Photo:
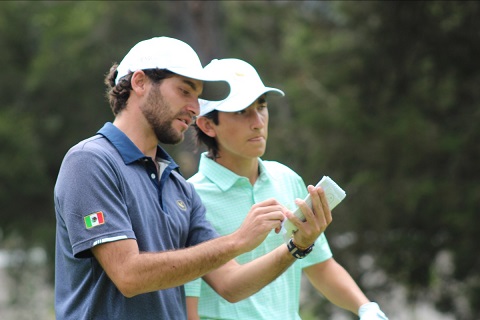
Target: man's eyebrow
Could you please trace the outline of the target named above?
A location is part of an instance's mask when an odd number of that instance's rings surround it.
[[[183,79],[183,82],[188,85],[195,91],[197,91],[197,87],[195,83],[194,82],[187,79]]]

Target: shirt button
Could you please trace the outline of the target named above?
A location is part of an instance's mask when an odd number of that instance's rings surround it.
[[[156,177],[156,176],[153,172],[151,175],[152,180],[153,179],[157,178]]]

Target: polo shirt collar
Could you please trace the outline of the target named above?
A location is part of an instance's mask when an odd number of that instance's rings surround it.
[[[219,187],[222,191],[226,191],[232,187],[237,181],[242,180],[246,180],[246,177],[240,176],[211,159],[207,157],[207,153],[205,152],[201,154],[199,166],[199,171],[206,177]],[[272,178],[270,174],[266,169],[261,158],[258,158],[260,173],[258,180],[263,181],[268,180]]]
[[[146,157],[130,139],[118,128],[108,121],[97,133],[103,136],[111,142],[117,150],[121,156],[125,164],[130,164],[141,159],[145,159]],[[157,146],[157,156],[170,162],[169,167],[178,168],[178,166],[171,157],[168,153],[159,146]]]

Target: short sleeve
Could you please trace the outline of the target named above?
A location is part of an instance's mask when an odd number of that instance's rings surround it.
[[[57,210],[67,229],[74,255],[78,257],[91,256],[90,250],[95,244],[129,238],[135,238],[122,190],[122,182],[115,167],[117,164],[105,154],[101,154],[101,151],[81,148],[71,150],[65,158],[61,168],[55,189],[55,199]],[[91,217],[101,217],[101,220],[94,220],[93,224],[89,221]]]

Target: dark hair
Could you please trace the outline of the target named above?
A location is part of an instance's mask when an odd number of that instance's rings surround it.
[[[132,87],[131,86],[131,79],[133,72],[126,75],[119,80],[118,84],[114,84],[118,73],[117,69],[119,65],[115,63],[110,69],[105,78],[104,82],[107,86],[106,95],[113,113],[115,115],[119,114],[126,106]],[[143,69],[144,72],[150,80],[156,84],[160,83],[161,81],[174,75],[175,74],[166,69]]]
[[[207,147],[208,151],[207,157],[213,160],[217,159],[219,157],[218,152],[218,145],[216,139],[209,136],[202,131],[195,123],[193,126],[195,128],[196,134],[197,144],[199,145],[202,143]],[[220,124],[219,123],[219,119],[218,114],[219,114],[217,110],[214,110],[202,116],[214,121],[212,122],[216,125]]]

